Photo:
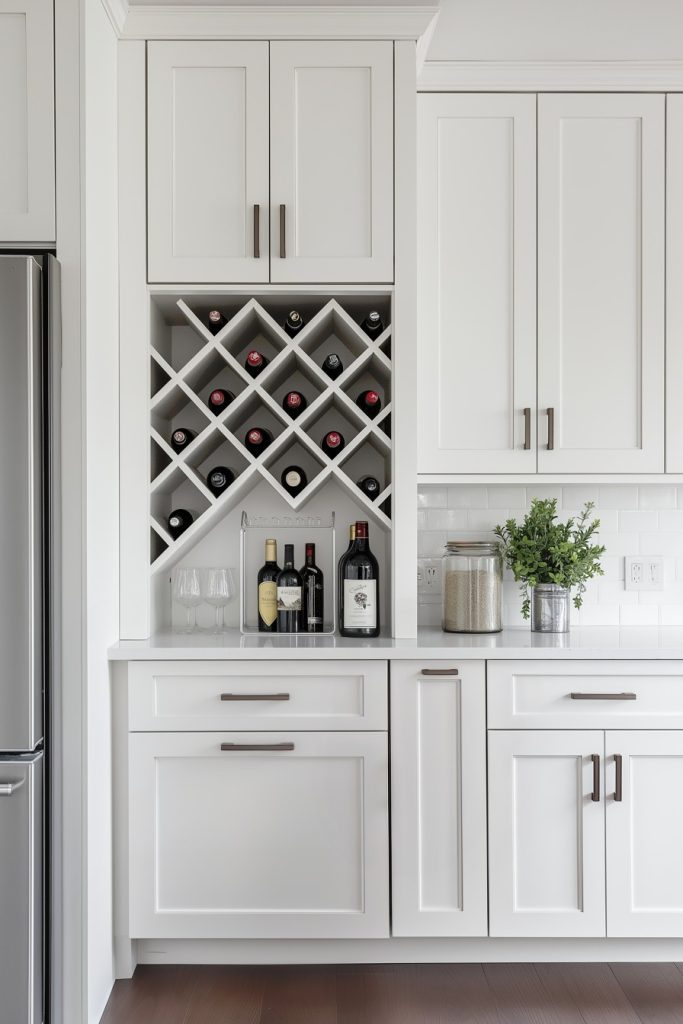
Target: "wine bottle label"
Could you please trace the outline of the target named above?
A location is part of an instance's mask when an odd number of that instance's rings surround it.
[[[277,611],[287,612],[291,611],[300,612],[302,607],[302,588],[295,586],[283,586],[277,588]]]
[[[374,629],[377,625],[377,580],[344,580],[344,628],[370,628]]]
[[[266,581],[259,584],[258,589],[258,609],[260,617],[268,626],[272,625],[277,616],[278,606],[278,592],[276,583],[273,581]]]

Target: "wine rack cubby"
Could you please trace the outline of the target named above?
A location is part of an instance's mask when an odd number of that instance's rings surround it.
[[[150,559],[154,573],[167,569],[264,479],[295,513],[330,479],[348,491],[359,511],[385,529],[391,527],[392,455],[391,426],[392,407],[391,294],[297,295],[292,293],[247,298],[235,295],[200,295],[185,299],[165,294],[153,296],[151,313],[150,484]],[[292,463],[302,467],[308,480],[305,488],[294,497],[279,482],[284,468]],[[207,485],[207,474],[216,465],[228,466],[235,481],[216,498]],[[176,540],[168,533],[167,518],[173,508],[189,509],[195,520]],[[273,442],[256,457],[244,446],[246,432],[255,426],[267,429]],[[371,388],[381,396],[381,412],[372,419],[355,403],[359,394]],[[289,390],[301,391],[309,403],[295,420],[283,409],[282,400]],[[378,309],[386,327],[374,341],[359,326],[370,309]],[[255,348],[268,358],[268,365],[253,379],[243,366],[248,352]],[[230,391],[235,399],[216,415],[208,404],[208,396],[215,387]],[[332,458],[320,446],[329,430],[341,431],[346,445]],[[293,339],[282,328],[289,308],[298,309],[306,325]],[[173,431],[182,426],[196,434],[189,445],[179,454],[169,444]],[[334,351],[340,356],[344,371],[333,381],[322,368],[323,360]],[[381,492],[372,500],[356,484],[366,474],[378,478]],[[211,308],[221,309],[228,321],[215,336],[206,327]]]

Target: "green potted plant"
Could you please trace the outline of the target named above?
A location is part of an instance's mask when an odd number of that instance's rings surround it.
[[[534,498],[521,525],[509,518],[505,524],[496,526],[494,532],[502,543],[502,552],[506,565],[512,570],[515,580],[519,583],[523,598],[522,613],[525,619],[531,614],[531,630],[547,632],[566,632],[569,627],[569,595],[574,591],[573,603],[577,609],[581,607],[587,580],[604,573],[599,561],[606,548],[595,542],[600,520],[589,521],[595,503],[587,502],[579,516],[564,523],[557,521],[557,499]]]

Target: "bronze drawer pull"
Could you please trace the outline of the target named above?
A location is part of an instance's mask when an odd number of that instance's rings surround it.
[[[293,742],[273,743],[266,743],[262,744],[256,743],[234,743],[226,742],[221,744],[221,751],[226,752],[261,751],[274,751],[278,752],[287,751],[292,751],[296,748]]]
[[[531,446],[531,407],[527,407],[523,409],[524,421],[524,439],[523,450],[530,450]]]
[[[555,420],[555,411],[553,407],[547,408],[548,426],[548,431],[547,450],[554,450]]]
[[[281,259],[286,259],[286,208],[285,204],[281,204],[279,208],[280,241],[280,250],[279,255]]]
[[[254,204],[253,215],[254,252],[254,259],[260,259],[260,208],[259,204]]]
[[[290,693],[256,694],[221,693],[220,700],[225,702],[250,701],[290,701]]]
[[[591,796],[592,802],[598,802],[600,799],[600,754],[592,754],[591,758],[593,766],[593,791]]]
[[[572,692],[569,697],[573,700],[603,700],[626,701],[632,701],[637,699],[636,693],[629,692],[613,693],[592,693]]]
[[[442,669],[434,668],[423,668],[420,673],[424,676],[458,676],[458,668],[453,668]]]
[[[622,802],[623,798],[623,757],[619,753],[614,755],[616,770],[615,790],[614,799],[617,802]]]

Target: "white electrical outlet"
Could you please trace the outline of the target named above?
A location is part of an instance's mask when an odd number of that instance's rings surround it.
[[[440,594],[441,590],[441,559],[421,559],[418,563],[418,595],[423,596],[436,594]]]
[[[663,574],[663,558],[659,556],[625,556],[625,590],[658,591],[663,590],[664,585]]]

